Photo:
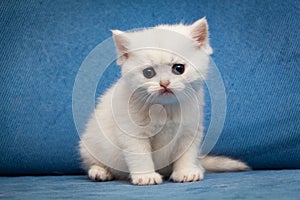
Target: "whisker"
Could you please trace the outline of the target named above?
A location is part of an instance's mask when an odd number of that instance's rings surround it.
[[[185,101],[192,101],[194,100],[196,96],[195,91],[193,88],[187,87],[185,89],[181,94],[185,97]]]

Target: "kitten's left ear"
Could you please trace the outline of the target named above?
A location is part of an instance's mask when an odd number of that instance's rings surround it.
[[[190,35],[191,33],[192,38],[197,41],[198,45],[198,47],[203,49],[208,55],[210,55],[214,52],[213,51],[209,43],[209,39],[208,34],[209,36],[207,20],[204,16],[203,18],[202,18],[195,22],[190,26],[191,30]]]

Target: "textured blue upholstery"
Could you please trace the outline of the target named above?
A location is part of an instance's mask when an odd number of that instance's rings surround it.
[[[191,200],[208,199],[217,200],[222,199],[235,200],[239,199],[248,200],[259,199],[286,200],[299,200],[300,176],[299,170],[284,170],[282,171],[256,171],[239,173],[211,174],[206,175],[206,179],[200,182],[188,183],[178,183],[166,182],[162,185],[150,186],[133,186],[124,181],[117,181],[97,183],[89,181],[85,176],[52,176],[30,177],[0,177],[0,183],[1,187],[0,194],[0,198],[12,200],[23,199],[37,200],[44,199],[138,199],[170,199],[181,200],[186,199]]]
[[[0,137],[0,174],[10,175],[17,174],[72,174],[81,172],[77,149],[79,138],[74,124],[72,112],[72,94],[75,78],[81,64],[92,49],[111,35],[110,29],[126,30],[141,27],[147,27],[165,23],[192,22],[206,15],[210,28],[211,44],[214,49],[213,58],[221,73],[226,90],[227,100],[227,116],[222,134],[212,153],[226,155],[245,160],[254,168],[300,168],[300,26],[299,1],[294,0],[236,1],[226,0],[222,1],[200,0],[181,1],[177,0],[150,1],[146,0],[121,1],[115,0],[92,1],[0,1],[0,74],[1,78],[0,111],[1,132]],[[109,85],[119,77],[119,68],[113,65],[99,84],[97,94],[101,94]],[[234,187],[227,191],[222,184],[216,187],[231,197]],[[227,181],[226,177],[232,175],[215,175],[207,177],[214,177]],[[207,116],[205,124],[207,128],[210,112],[207,106],[205,112]],[[49,178],[53,183],[65,178]],[[172,190],[173,185],[165,184],[165,189]],[[129,189],[122,182],[118,184],[125,190]],[[42,181],[48,178],[37,178],[32,180]],[[111,183],[103,183],[106,187],[111,187]],[[22,177],[10,180],[22,181]],[[7,179],[1,179],[1,186]],[[83,179],[74,177],[77,182]],[[178,190],[180,185],[174,185]],[[86,189],[90,188],[86,182]],[[139,188],[141,194],[143,189]]]

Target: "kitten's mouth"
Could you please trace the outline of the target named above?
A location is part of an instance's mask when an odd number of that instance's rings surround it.
[[[173,95],[174,94],[170,89],[166,88],[163,89],[159,91],[161,92],[158,94],[163,95],[171,95],[169,94]]]

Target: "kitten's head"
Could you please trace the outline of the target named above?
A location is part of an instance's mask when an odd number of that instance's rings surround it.
[[[117,62],[122,68],[122,77],[130,88],[145,95],[147,100],[163,104],[174,103],[179,95],[189,97],[191,91],[197,91],[201,88],[201,84],[205,77],[209,61],[209,55],[212,54],[212,49],[209,44],[208,35],[208,27],[206,19],[202,18],[191,25],[185,25],[181,24],[175,25],[162,25],[152,28],[131,32],[124,32],[116,30],[112,31],[115,44],[117,48],[118,58]]]

